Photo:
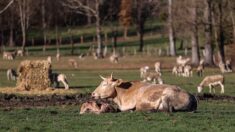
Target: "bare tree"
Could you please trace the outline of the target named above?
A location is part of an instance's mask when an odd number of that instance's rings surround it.
[[[121,0],[121,9],[119,13],[119,20],[121,24],[124,28],[124,32],[123,35],[124,33],[124,37],[126,40],[126,37],[127,39],[128,29],[132,21],[132,14],[131,16],[132,10],[132,0]]]
[[[198,65],[200,60],[199,49],[198,34],[198,23],[197,19],[198,21],[197,8],[198,8],[197,5],[197,0],[192,0],[191,14],[192,20],[191,38],[192,50],[192,64],[197,65]]]
[[[11,0],[1,11],[0,9],[0,14],[1,14],[9,8],[14,2],[14,0]]]
[[[87,1],[81,0],[66,0],[63,4],[64,6],[74,10],[77,13],[85,15],[90,15],[95,18],[96,24],[96,30],[97,46],[97,52],[98,58],[103,58],[103,45],[101,35],[101,27],[100,10],[100,5],[102,4],[103,0],[90,0],[90,4],[88,6],[86,2]],[[91,13],[88,13],[89,12]]]
[[[173,19],[172,6],[173,6],[172,4],[173,0],[168,0],[168,30],[169,38],[170,54],[171,56],[175,56],[176,54],[175,39],[175,34],[173,24]]]
[[[212,33],[212,16],[211,12],[212,10],[211,8],[212,4],[212,0],[205,0],[205,5],[206,5],[204,13],[205,21],[205,40],[206,38],[205,47],[205,63],[209,65],[213,65],[214,64],[213,61],[213,51],[212,46],[213,42]]]
[[[20,18],[20,22],[22,34],[22,50],[25,51],[26,41],[27,32],[26,31],[29,27],[29,18],[32,12],[33,11],[29,9],[31,9],[30,6],[30,5],[32,1],[30,0],[16,0],[17,5],[19,10],[18,13],[18,14]]]

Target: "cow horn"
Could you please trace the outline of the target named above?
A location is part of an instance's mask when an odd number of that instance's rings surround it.
[[[99,75],[101,79],[105,80],[106,78],[100,75]]]

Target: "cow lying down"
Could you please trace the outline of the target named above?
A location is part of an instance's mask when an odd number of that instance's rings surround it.
[[[116,112],[115,108],[108,103],[102,102],[100,103],[96,101],[88,101],[86,102],[81,105],[80,114],[91,113],[98,114],[103,113]]]
[[[127,82],[120,79],[114,79],[111,74],[111,76],[107,78],[101,77],[103,80],[100,84],[95,90],[92,94],[93,98],[97,99],[101,98],[102,99],[109,98],[113,99],[114,103],[116,103],[121,111],[135,110],[140,111],[165,111],[169,112],[178,111],[195,111],[197,108],[197,99],[193,95],[178,87],[173,85],[159,84],[154,84],[137,81],[133,81]]]

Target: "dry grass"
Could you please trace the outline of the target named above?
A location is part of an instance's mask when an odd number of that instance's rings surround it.
[[[61,89],[47,88],[47,89],[43,91],[39,90],[29,90],[31,91],[21,90],[16,88],[10,87],[6,87],[4,88],[0,88],[0,93],[5,94],[11,94],[26,95],[31,95],[29,96],[38,95],[51,95],[55,94],[60,95],[65,95],[78,94],[82,92],[78,89],[68,89],[70,90]]]

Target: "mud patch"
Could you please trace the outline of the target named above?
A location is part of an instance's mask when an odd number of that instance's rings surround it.
[[[78,106],[87,101],[91,101],[95,99],[92,99],[90,95],[91,94],[85,94],[65,95],[59,95],[55,94],[51,95],[29,96],[18,95],[14,94],[0,94],[0,108],[3,108],[4,111],[10,111],[15,108],[27,108],[29,109],[35,107],[41,107],[56,106],[71,105]],[[196,95],[199,100],[219,100],[231,102],[235,102],[235,98],[234,96],[220,95],[207,94],[204,94],[200,95]],[[96,100],[98,103],[101,102],[105,102],[110,104],[116,108],[118,107],[110,100],[103,99],[101,100]],[[56,114],[57,113],[51,112],[52,114]]]
[[[228,101],[235,102],[235,96],[222,95],[218,95],[205,93],[205,94],[200,95],[196,95],[199,100],[217,100]]]

